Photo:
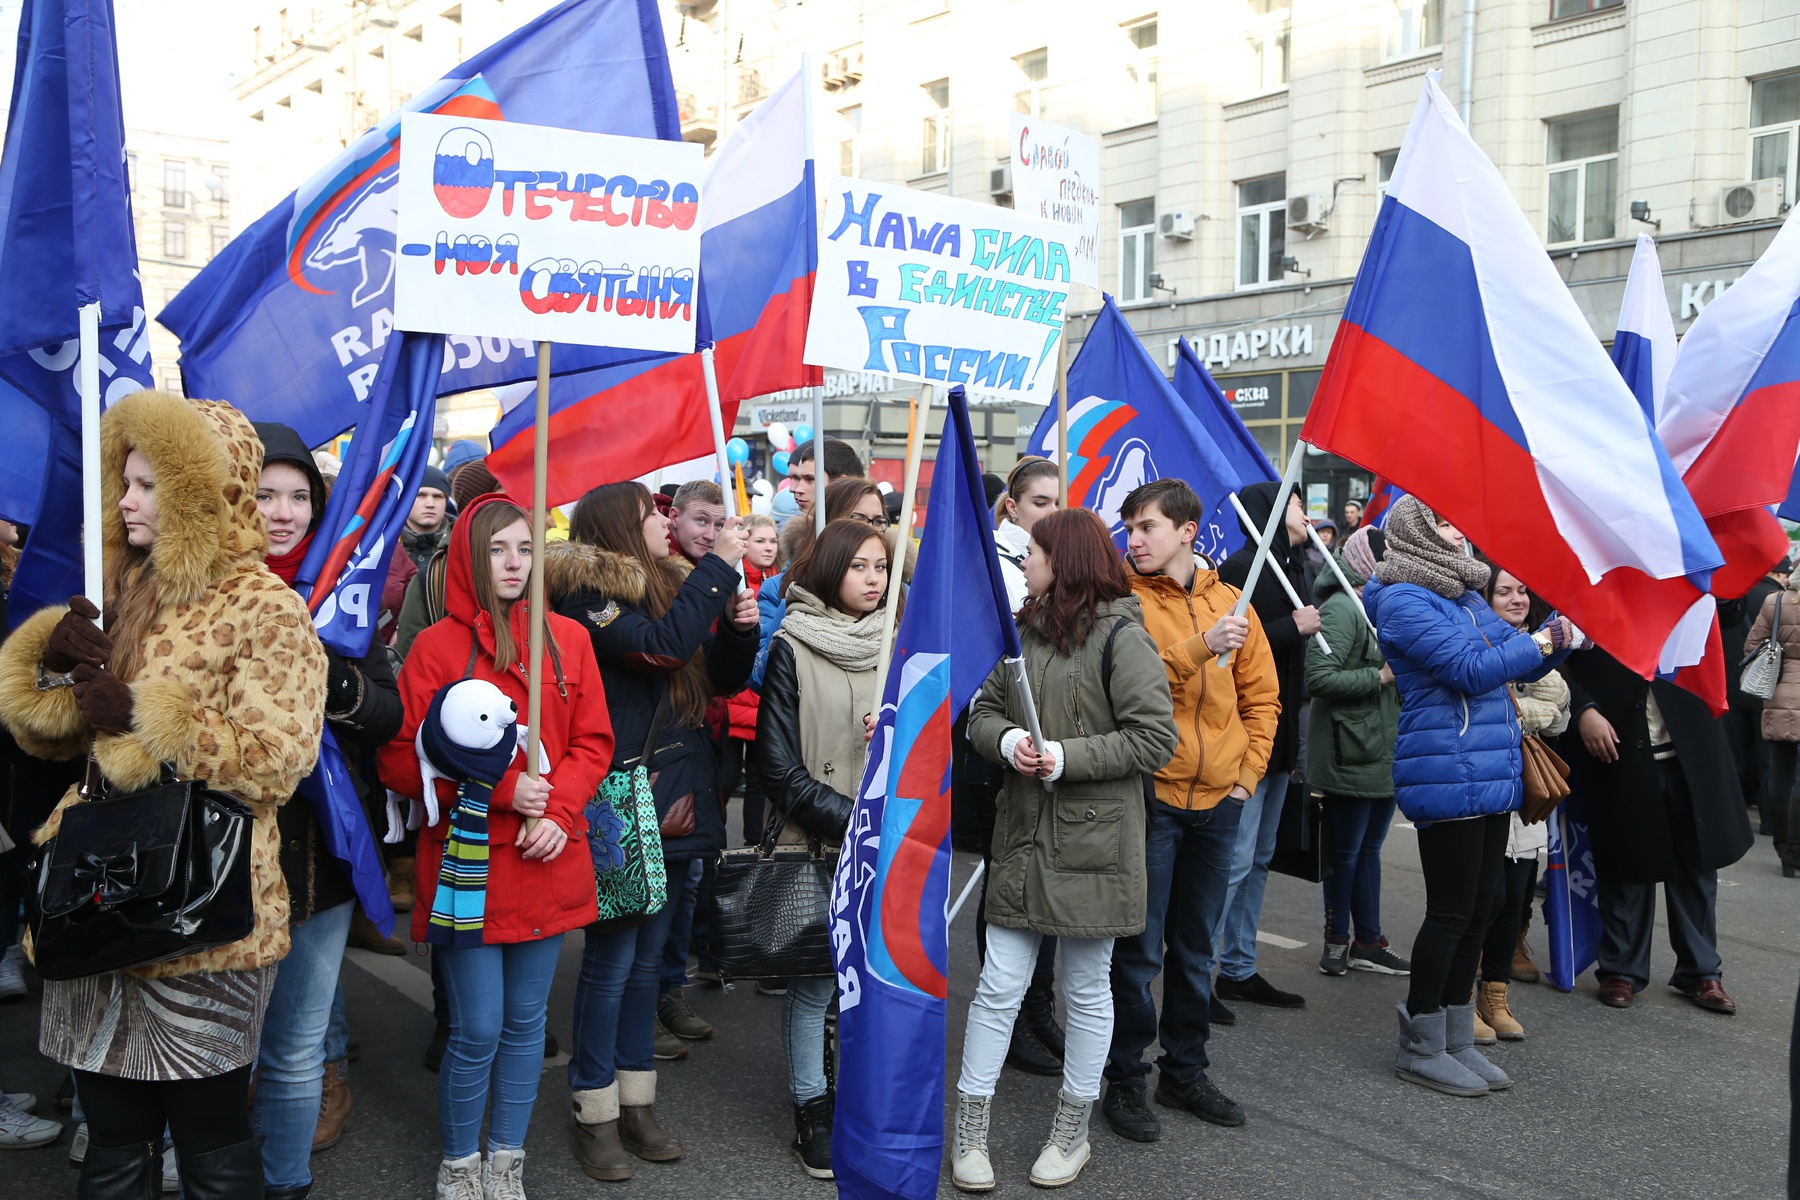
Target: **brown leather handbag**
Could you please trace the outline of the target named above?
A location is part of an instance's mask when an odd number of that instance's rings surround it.
[[[1571,789],[1568,780],[1572,769],[1537,734],[1523,734],[1521,744],[1524,795],[1520,813],[1521,822],[1528,825],[1545,821],[1560,803],[1570,795]],[[1523,722],[1516,696],[1512,696],[1515,712]]]

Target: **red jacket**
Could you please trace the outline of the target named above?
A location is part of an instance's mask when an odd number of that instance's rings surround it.
[[[513,792],[525,762],[522,751],[494,790],[489,815],[490,854],[483,941],[490,944],[539,940],[597,920],[594,866],[584,843],[586,806],[611,766],[614,741],[601,678],[587,632],[575,622],[550,612],[546,630],[558,650],[566,699],[555,686],[555,667],[548,648],[539,675],[545,686],[542,738],[551,767],[547,778],[553,787],[546,814],[571,836],[555,859],[525,861],[513,843],[522,822],[511,807]],[[380,751],[380,778],[389,789],[411,798],[421,798],[422,780],[414,743],[418,725],[438,688],[464,678],[473,637],[479,645],[472,677],[492,681],[516,703],[522,725],[528,711],[529,685],[521,662],[503,675],[495,670],[492,618],[476,604],[471,577],[470,519],[454,525],[446,566],[446,617],[418,635],[398,679],[406,717],[399,736]],[[424,942],[455,790],[446,780],[437,782],[440,820],[418,832],[416,899],[412,917],[412,939]],[[522,651],[528,644],[527,604],[521,599],[511,610],[511,634]],[[481,505],[506,499],[496,494],[476,499],[465,512],[465,518]]]
[[[746,688],[727,698],[730,736],[752,742],[755,738],[759,707],[759,694],[750,688]],[[740,562],[751,594],[757,594],[768,575],[746,559]]]

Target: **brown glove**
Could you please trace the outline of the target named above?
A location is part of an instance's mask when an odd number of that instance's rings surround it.
[[[113,651],[113,640],[94,622],[100,615],[99,610],[82,595],[70,597],[69,610],[52,630],[42,654],[42,663],[46,670],[56,674],[66,674],[82,663],[97,667],[104,666]]]
[[[85,722],[99,733],[122,734],[131,732],[134,696],[129,686],[110,673],[83,662],[74,669],[74,693],[79,710]]]

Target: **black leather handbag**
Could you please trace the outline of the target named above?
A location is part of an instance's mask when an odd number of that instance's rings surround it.
[[[760,844],[722,852],[718,858],[709,951],[722,978],[759,979],[825,977],[835,973],[829,938],[829,903],[838,855],[826,852],[818,839],[809,839],[808,845],[777,848],[776,840],[787,819],[785,810],[773,813]]]
[[[108,796],[91,763],[83,802],[66,808],[57,835],[37,849],[27,868],[26,908],[37,972],[47,980],[64,980],[142,966],[233,943],[251,934],[256,923],[251,876],[253,812],[237,798],[195,780],[177,780],[166,766],[162,783],[122,796]]]
[[[1301,773],[1290,775],[1278,826],[1276,847],[1270,863],[1270,870],[1314,883],[1320,883],[1334,873],[1335,856],[1332,843],[1330,808],[1323,796],[1312,791]]]

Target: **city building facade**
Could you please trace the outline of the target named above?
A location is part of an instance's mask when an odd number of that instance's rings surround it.
[[[149,325],[149,344],[158,388],[182,395],[178,340],[153,318],[228,243],[234,231],[229,143],[224,140],[142,129],[126,128],[127,163],[142,292]]]

